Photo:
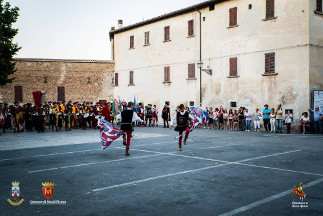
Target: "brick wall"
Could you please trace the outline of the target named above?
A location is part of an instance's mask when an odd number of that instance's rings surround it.
[[[14,86],[22,86],[23,99],[23,103],[33,102],[32,91],[43,91],[47,92],[43,96],[43,101],[57,101],[58,94],[57,87],[65,87],[65,99],[66,101],[70,100],[82,102],[84,101],[95,102],[99,100],[111,100],[113,96],[113,86],[112,81],[113,77],[114,65],[114,61],[76,60],[62,60],[40,59],[15,59],[17,72],[13,75],[16,77],[14,82],[3,87],[0,87],[0,101],[11,103],[15,101]]]

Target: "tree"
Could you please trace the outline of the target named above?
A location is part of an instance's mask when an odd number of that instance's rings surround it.
[[[12,83],[15,77],[9,76],[14,74],[16,70],[15,69],[15,62],[13,62],[13,56],[22,48],[17,45],[13,43],[13,38],[18,34],[18,29],[12,28],[12,24],[16,22],[18,18],[19,14],[19,8],[15,7],[11,8],[11,6],[7,1],[4,5],[3,0],[0,0],[0,86],[4,86],[8,83]]]

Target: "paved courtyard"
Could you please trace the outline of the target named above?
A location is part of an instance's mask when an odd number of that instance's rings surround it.
[[[161,128],[136,128],[130,151],[131,157],[125,157],[122,142],[118,140],[105,150],[101,150],[98,130],[77,130],[70,132],[55,132],[14,134],[10,133],[4,134],[0,137],[0,203],[1,207],[0,215],[166,215],[317,215],[323,215],[323,147],[323,136],[290,134],[275,134],[197,129],[190,134],[190,138],[182,152],[177,151],[176,133],[172,130]],[[37,205],[33,202],[46,200],[42,192],[42,182],[55,182],[54,194],[49,200],[66,201],[66,205]],[[7,201],[11,192],[12,181],[19,181],[22,195],[25,201],[19,206],[12,206]],[[303,202],[308,202],[308,207],[292,207],[292,202],[300,202],[299,198],[292,195],[293,187],[301,182],[309,184],[302,188],[307,194]]]

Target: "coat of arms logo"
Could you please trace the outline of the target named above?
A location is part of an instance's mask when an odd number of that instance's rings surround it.
[[[50,199],[54,193],[54,188],[55,184],[51,182],[46,182],[41,184],[44,186],[42,187],[43,195],[48,199]]]
[[[21,205],[24,200],[22,197],[20,190],[19,184],[21,183],[17,181],[13,181],[15,182],[12,182],[12,188],[11,197],[6,200],[12,205],[15,206]]]

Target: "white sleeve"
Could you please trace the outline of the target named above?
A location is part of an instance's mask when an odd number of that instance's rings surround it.
[[[121,122],[122,120],[121,114],[120,113],[117,117],[117,121]]]
[[[143,120],[137,116],[136,112],[133,112],[132,122],[136,121],[143,122]]]
[[[190,114],[189,113],[189,117],[191,120],[195,118]]]
[[[176,119],[176,114],[175,114],[172,119],[171,122],[172,127],[174,125],[177,118]]]

